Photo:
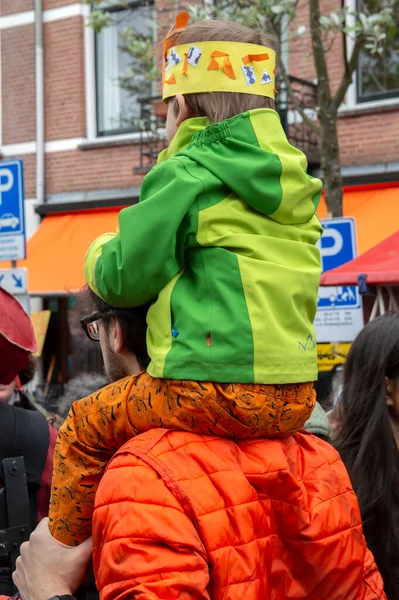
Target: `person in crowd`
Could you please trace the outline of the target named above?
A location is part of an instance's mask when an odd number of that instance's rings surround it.
[[[107,377],[103,374],[92,372],[82,372],[69,380],[65,387],[63,395],[57,400],[57,413],[60,417],[62,423],[65,420],[74,401],[80,398],[88,396],[94,392],[98,391],[108,383]]]
[[[32,325],[28,317],[13,296],[0,287],[0,350],[1,354],[0,369],[0,383],[3,387],[2,390],[14,382],[16,374],[27,368],[31,353],[36,350],[36,344]],[[10,386],[12,391],[14,386]]]
[[[399,312],[385,314],[368,323],[356,338],[348,355],[345,367],[341,399],[336,411],[336,447],[347,468],[360,505],[365,536],[384,580],[388,600],[397,600],[399,596]]]
[[[28,363],[25,369],[23,369],[9,385],[0,385],[0,402],[5,402],[14,406],[31,410],[37,410],[36,406],[25,391],[24,387],[32,381],[35,375],[36,369],[36,359],[31,353],[28,358]]]
[[[38,412],[23,391],[21,382],[27,383],[34,375],[34,360],[31,353],[35,350],[35,341],[31,322],[16,299],[0,287],[0,459],[23,456],[24,460],[29,494],[30,514],[25,517],[33,530],[39,520],[47,516],[49,503],[53,463],[52,462],[57,433],[47,422],[44,416]],[[12,593],[11,569],[8,557],[0,558],[0,593]],[[2,528],[7,527],[7,519],[4,503],[0,503],[0,523]]]
[[[210,21],[188,25],[185,12],[165,40],[164,100],[168,102],[167,130],[170,146],[144,180],[139,204],[119,213],[119,233],[102,235],[89,247],[85,267],[86,280],[95,293],[116,307],[134,307],[153,301],[148,313],[148,349],[152,362],[127,387],[93,397],[92,401],[77,403],[60,432],[57,452],[65,458],[62,472],[55,470],[49,523],[54,536],[65,543],[76,544],[89,535],[95,490],[107,463],[118,446],[137,433],[161,426],[236,438],[288,436],[302,428],[315,406],[314,380],[317,372],[314,321],[320,272],[320,256],[316,244],[323,232],[315,213],[321,194],[322,182],[307,175],[305,155],[288,143],[274,105],[276,53],[269,35],[232,22]],[[74,509],[60,497],[61,488],[74,504]],[[82,467],[77,478],[76,464]]]
[[[341,388],[342,372],[344,363],[333,366],[332,370],[319,372],[317,381],[315,383],[315,388],[318,401],[326,412],[333,410],[336,403],[338,402]]]
[[[382,581],[363,537],[359,508],[345,468],[334,447],[310,434],[301,432],[285,438],[236,440],[157,428],[135,437],[117,451],[99,486],[93,520],[93,556],[96,579],[102,600],[114,600],[118,598],[199,599],[289,600],[372,600],[385,598]],[[45,600],[55,596],[72,595],[83,578],[90,552],[90,541],[75,548],[63,545],[51,537],[46,520],[23,548],[14,579],[24,600]],[[88,316],[95,316],[106,372],[122,389],[146,365],[145,324],[141,309],[115,309],[88,290],[82,297]],[[170,412],[178,408],[178,397],[168,405]],[[112,394],[115,386],[110,384],[104,391]],[[58,457],[57,469],[63,463]]]
[[[12,404],[19,398],[17,391],[15,378],[11,383],[7,384],[0,384],[0,402],[4,402]]]
[[[332,429],[327,414],[320,403],[317,401],[313,412],[309,419],[305,422],[304,427],[305,430],[330,443],[332,436]]]

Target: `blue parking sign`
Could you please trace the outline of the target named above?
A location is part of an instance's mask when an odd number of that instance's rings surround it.
[[[319,245],[323,272],[333,269],[346,263],[357,256],[355,223],[353,218],[336,218],[334,219],[327,219],[322,221],[323,229],[323,234],[320,240]],[[319,289],[318,308],[320,310],[360,308],[361,304],[360,296],[356,286],[337,286],[335,287],[322,287]]]
[[[321,310],[342,309],[357,308],[360,306],[360,296],[356,286],[338,286],[332,287],[322,287],[319,289],[318,302],[318,309]]]
[[[315,320],[316,338],[319,343],[342,342],[351,342],[363,326],[363,320],[362,299],[356,286],[332,286],[324,287],[320,286],[318,296],[318,309]],[[341,266],[357,256],[355,222],[353,218],[343,218],[326,219],[321,222],[324,230],[318,246],[320,251],[323,272]]]
[[[334,219],[327,219],[322,221],[323,229],[323,234],[320,241],[320,251],[321,255],[323,272],[333,269],[348,262],[357,256],[355,225],[353,218],[338,218]]]
[[[0,260],[16,260],[26,258],[25,227],[24,200],[24,186],[23,161],[19,159],[0,162]]]

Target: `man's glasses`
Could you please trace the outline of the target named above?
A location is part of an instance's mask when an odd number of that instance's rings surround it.
[[[99,326],[98,321],[103,318],[104,314],[97,312],[93,314],[80,320],[81,325],[85,333],[89,339],[95,341],[99,341]]]

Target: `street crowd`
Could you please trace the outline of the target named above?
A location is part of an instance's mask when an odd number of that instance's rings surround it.
[[[93,376],[87,390],[80,384],[60,402],[59,414],[50,424],[23,390],[33,376],[35,343],[31,322],[14,298],[0,288],[0,391],[1,513],[0,592],[3,599],[48,600],[100,596],[101,600],[144,599],[348,600],[399,599],[399,313],[389,312],[367,324],[353,343],[337,385],[322,394],[317,382],[317,350],[313,326],[320,275],[318,242],[323,230],[315,213],[323,190],[321,180],[307,176],[302,153],[289,145],[274,107],[275,42],[259,31],[223,21],[205,21],[189,25],[187,13],[181,13],[163,42],[163,98],[168,105],[167,133],[170,144],[144,180],[139,204],[120,211],[118,232],[93,239],[85,259],[86,287],[76,294],[82,313],[82,334],[100,345],[108,384]],[[3,461],[24,457],[28,515],[14,515],[10,477],[18,475],[18,462]]]

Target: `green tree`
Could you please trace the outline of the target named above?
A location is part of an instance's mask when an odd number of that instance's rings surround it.
[[[295,95],[283,62],[279,63],[279,73],[293,109],[299,113],[308,126],[319,138],[326,201],[329,212],[334,216],[342,215],[342,179],[339,156],[339,144],[337,130],[338,110],[344,101],[361,53],[383,60],[390,55],[386,49],[394,43],[396,28],[394,16],[399,0],[364,0],[360,10],[349,10],[342,1],[336,10],[328,14],[322,14],[323,0],[309,0],[309,21],[307,25],[301,25],[295,29],[295,21],[297,14],[298,0],[200,0],[190,5],[189,10],[193,20],[208,18],[222,18],[235,20],[247,25],[257,24],[264,30],[273,30],[279,39],[283,33],[289,32],[290,39],[306,35],[311,36],[311,49],[317,80],[317,107],[314,119]],[[149,63],[154,64],[151,52],[153,40],[136,34],[126,28],[121,38],[121,48],[132,56],[132,66],[129,72],[122,77],[123,84],[135,88],[135,80],[143,71],[149,79],[157,76],[156,69],[149,67]],[[343,55],[343,68],[338,86],[334,92],[327,62],[327,54],[337,41],[341,42]],[[109,14],[98,6],[92,10],[91,24],[98,31],[109,24]],[[111,0],[108,4],[129,7],[129,1]],[[166,17],[170,21],[170,14],[177,9],[174,3]]]

